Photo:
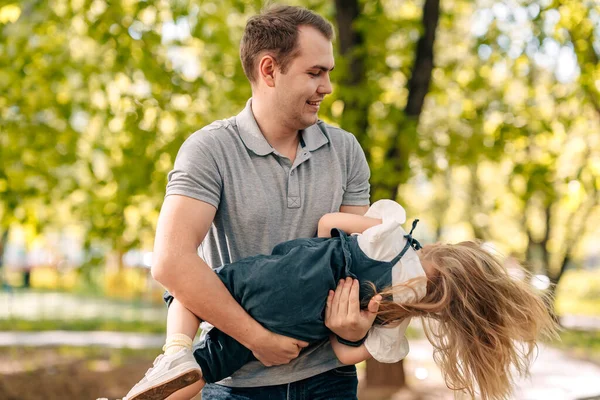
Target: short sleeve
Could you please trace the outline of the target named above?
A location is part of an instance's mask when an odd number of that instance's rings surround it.
[[[372,204],[365,216],[382,220],[381,224],[370,227],[357,237],[358,244],[363,252],[371,258],[386,261],[390,261],[403,250],[407,242],[406,233],[401,224],[406,221],[406,213],[402,206],[394,201],[383,199]],[[413,248],[409,248],[400,260],[392,269],[392,285],[396,286],[401,285],[416,278],[421,278],[416,281],[411,282],[410,287],[406,287],[405,290],[397,290],[394,294],[394,301],[400,304],[410,303],[421,300],[426,295],[426,275],[420,261],[419,257]]]
[[[365,214],[366,217],[381,219],[382,223],[369,228],[363,232],[363,236],[370,242],[376,242],[390,235],[406,235],[401,225],[406,221],[406,213],[403,207],[399,204],[391,200],[383,199],[377,201],[371,205]],[[393,258],[398,252],[393,251],[390,258]],[[381,260],[386,258],[377,258]],[[377,257],[377,255],[372,255]]]
[[[206,202],[218,208],[220,200],[222,188],[222,179],[215,152],[218,151],[218,146],[211,145],[214,139],[212,138],[213,132],[209,131],[200,130],[189,137],[182,145],[176,158],[173,170],[168,175],[168,181],[166,191],[166,196],[177,194],[182,195]]]
[[[365,205],[369,205],[370,201],[370,186],[369,182],[370,174],[370,170],[363,150],[354,136],[350,134],[350,145],[348,149],[347,160],[348,172],[347,176],[346,189],[342,201],[342,205],[358,206]]]
[[[381,326],[377,325],[372,327],[365,341],[365,346],[367,350],[376,361],[383,363],[395,363],[405,358],[409,352],[409,345],[405,335],[406,330],[411,318],[406,318],[398,325],[393,327]]]
[[[391,200],[379,200],[371,205],[365,216],[382,220],[382,223],[371,227],[365,230],[357,239],[360,247],[367,256],[374,259],[385,261],[390,261],[401,252],[405,244],[405,240],[403,237],[406,233],[401,224],[405,222],[406,218],[406,214],[402,206]]]

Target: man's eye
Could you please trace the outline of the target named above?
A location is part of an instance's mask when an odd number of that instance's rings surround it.
[[[309,72],[308,74],[313,77],[318,77],[320,74],[320,72],[315,73],[313,72]]]

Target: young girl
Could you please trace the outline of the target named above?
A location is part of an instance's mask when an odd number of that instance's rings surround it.
[[[434,357],[443,372],[448,387],[475,396],[476,389],[484,400],[505,398],[510,392],[514,368],[519,375],[527,375],[538,336],[555,336],[555,325],[548,313],[544,301],[528,285],[512,278],[498,260],[474,242],[429,245],[421,248],[420,244],[402,229],[406,216],[403,208],[391,200],[382,200],[373,204],[364,216],[339,213],[327,214],[319,220],[318,238],[292,240],[277,245],[271,254],[246,258],[224,266],[216,271],[227,288],[249,314],[271,331],[311,343],[330,337],[334,352],[341,362],[354,363],[357,350],[381,362],[398,362],[409,352],[404,332],[412,316],[424,317],[425,333],[435,349]],[[169,306],[165,347],[145,376],[126,396],[127,400],[164,399],[173,393],[196,382],[216,382],[230,375],[253,358],[251,351],[217,329],[210,330],[203,343],[192,352],[192,340],[198,329],[199,319],[175,299],[166,295]],[[323,313],[339,281],[349,277],[361,281],[360,297],[363,308],[375,294],[380,303],[376,322],[362,343],[351,343],[336,337],[325,327]]]

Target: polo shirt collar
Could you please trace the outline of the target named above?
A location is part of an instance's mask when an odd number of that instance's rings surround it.
[[[265,156],[273,152],[274,150],[264,137],[260,130],[252,112],[251,105],[252,99],[248,99],[245,108],[236,117],[236,123],[241,138],[245,146],[259,156]],[[328,138],[322,130],[320,120],[317,123],[301,131],[302,139],[306,150],[312,151],[316,150],[329,142]]]
[[[317,123],[308,127],[302,131],[302,138],[304,142],[304,148],[312,152],[316,150],[329,142],[328,138],[325,134],[322,129],[322,122],[319,120]]]

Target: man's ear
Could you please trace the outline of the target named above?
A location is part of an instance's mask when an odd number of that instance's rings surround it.
[[[277,68],[277,64],[273,56],[269,55],[265,55],[260,59],[258,67],[259,67],[259,78],[269,87],[275,87],[275,75]]]

